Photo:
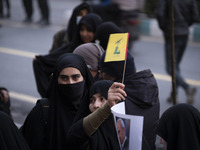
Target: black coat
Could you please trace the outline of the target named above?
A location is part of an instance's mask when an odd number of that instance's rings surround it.
[[[195,22],[200,21],[197,7],[196,0],[174,0],[174,35],[188,35],[189,33],[189,26],[193,24]],[[170,34],[170,20],[171,22],[170,15],[170,0],[159,0],[158,3],[156,11],[156,14],[160,29],[166,34]]]
[[[167,150],[199,150],[200,148],[200,112],[194,106],[187,104],[181,103],[183,104],[178,104],[167,109],[162,115],[159,121],[159,124],[155,132],[167,142]]]
[[[146,139],[147,143],[148,143],[152,150],[155,149],[155,143],[156,137],[155,130],[157,126],[159,118],[160,106],[159,98],[158,95],[159,93],[157,83],[153,75],[150,70],[145,70],[143,71],[137,72],[136,74],[127,76],[126,75],[124,83],[125,85],[125,90],[127,94],[126,101],[125,99],[125,104],[126,114],[144,116],[144,119],[143,134]]]

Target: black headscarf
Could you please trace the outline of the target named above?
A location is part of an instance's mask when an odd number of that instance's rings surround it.
[[[98,15],[94,13],[89,13],[87,14],[81,18],[81,19],[78,25],[77,30],[79,32],[75,33],[77,34],[73,40],[74,44],[75,42],[77,46],[78,45],[83,44],[83,41],[81,40],[80,33],[79,31],[81,30],[81,26],[84,25],[85,25],[87,29],[91,31],[95,34],[96,31],[98,26],[102,23],[102,18]],[[90,42],[93,42],[96,40],[94,38],[93,41]]]
[[[68,130],[72,123],[75,116],[80,103],[87,99],[88,99],[88,91],[93,81],[92,75],[90,73],[86,65],[84,60],[81,56],[74,54],[65,54],[61,56],[60,56],[58,60],[57,61],[56,66],[51,83],[50,84],[47,95],[50,103],[49,119],[47,129],[47,137],[46,141],[48,146],[47,147],[48,150],[65,149],[67,149],[66,140],[66,135],[68,131]],[[62,69],[66,68],[67,67],[73,67],[78,69],[81,73],[84,79],[84,81],[79,83],[62,85],[58,84],[58,76]],[[65,90],[64,92],[62,91]]]
[[[74,39],[68,44],[59,48],[58,48],[51,53],[47,55],[42,55],[36,56],[36,60],[33,61],[33,65],[34,73],[37,85],[38,92],[40,93],[41,97],[45,97],[46,95],[47,88],[49,84],[50,80],[49,79],[50,75],[53,73],[57,58],[63,54],[68,53],[72,53],[76,47],[83,43],[83,42],[80,37],[80,29],[81,24],[84,24],[89,28],[95,33],[97,27],[102,21],[102,20],[98,15],[91,13],[83,17],[79,23],[77,31],[75,34]]]
[[[106,100],[107,98],[108,91],[111,86],[113,83],[112,81],[108,80],[101,80],[99,81],[95,81],[97,82],[93,83],[90,89],[89,95],[90,99],[93,95],[98,93],[102,95],[101,96],[105,97]]]
[[[125,61],[116,61],[108,62],[104,62],[106,52],[104,52],[100,60],[100,68],[102,72],[105,72],[112,76],[116,78],[116,80],[122,80],[123,73],[124,67],[124,65]],[[129,51],[127,53],[126,67],[125,74],[126,76],[131,75],[136,73],[136,69],[134,59]]]
[[[104,49],[105,51],[107,48],[107,46],[110,34],[118,33],[122,33],[122,31],[117,25],[112,22],[108,21],[109,22],[104,22],[100,25],[99,25],[95,34],[95,37],[98,41],[99,39],[100,44]]]
[[[89,13],[91,12],[91,8],[90,8],[89,4],[85,3],[82,3],[80,4],[74,8],[74,9],[68,24],[67,31],[69,41],[71,41],[73,38],[74,33],[76,33],[77,27],[76,16],[77,18],[78,13],[82,10],[86,9],[88,12]]]
[[[14,123],[8,115],[3,112],[0,111],[0,121],[1,119],[0,128],[0,149],[3,150],[29,150],[29,148],[25,140]]]
[[[159,121],[159,124],[157,128],[156,133],[161,137],[167,142],[167,150],[199,150],[200,148],[200,113],[194,106],[187,104],[178,104],[176,105],[171,107],[164,112],[161,117]]]

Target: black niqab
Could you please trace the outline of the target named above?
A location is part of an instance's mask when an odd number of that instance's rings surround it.
[[[89,70],[88,70],[83,58],[81,56],[74,54],[65,54],[58,58],[58,60],[56,66],[51,83],[50,84],[47,95],[50,103],[49,120],[47,128],[47,136],[46,142],[47,148],[48,150],[63,149],[67,149],[66,140],[66,135],[68,131],[68,130],[72,123],[75,116],[80,103],[86,99],[88,99],[88,94],[87,93],[93,81],[92,75],[90,74]],[[70,88],[74,88],[73,90],[69,90],[65,92],[69,95],[67,98],[62,94],[60,94],[58,81],[58,78],[60,71],[67,67],[73,67],[78,69],[81,73],[84,79],[84,81],[83,82],[70,85]],[[80,84],[84,84],[84,86],[80,86]],[[67,101],[67,103],[63,103],[63,101]],[[75,93],[70,93],[73,91]],[[71,99],[67,99],[68,98],[73,98]]]

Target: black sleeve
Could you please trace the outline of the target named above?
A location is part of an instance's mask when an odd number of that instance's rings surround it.
[[[21,132],[28,144],[31,150],[42,150],[44,146],[45,127],[44,120],[44,119],[42,107],[40,103],[37,103],[35,106],[28,115],[24,123],[20,129]]]
[[[68,132],[67,139],[68,144],[70,148],[70,150],[75,150],[73,149],[79,150],[83,150],[87,148],[89,141],[89,137],[86,133],[83,127],[83,119],[82,119],[78,121],[72,125]]]
[[[166,0],[158,0],[157,6],[156,9],[156,16],[158,23],[159,27],[161,30],[165,30],[165,26],[169,24],[166,24],[169,18],[166,18],[169,16],[167,15],[168,13],[167,3]]]

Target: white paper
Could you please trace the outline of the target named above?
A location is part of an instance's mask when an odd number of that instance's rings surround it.
[[[118,104],[117,104],[111,108],[111,110],[113,114],[115,122],[116,129],[118,134],[118,137],[120,145],[122,145],[122,150],[141,150],[142,148],[142,142],[143,124],[143,116],[127,115],[125,113],[125,104],[126,103],[122,102]],[[117,121],[118,119],[122,121],[124,123],[125,127],[126,128],[122,130],[122,128],[117,129]],[[124,136],[121,136],[124,131],[125,129],[125,136],[126,138],[125,142],[122,140],[120,141],[120,137],[122,137]],[[124,143],[124,145],[122,144]],[[119,132],[121,133],[118,133]],[[121,138],[122,139],[124,138]]]

